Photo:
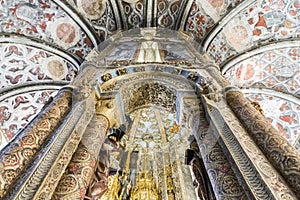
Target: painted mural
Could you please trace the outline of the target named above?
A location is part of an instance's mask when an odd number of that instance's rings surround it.
[[[9,86],[18,85],[23,84],[27,82],[39,82],[48,80],[63,81],[72,81],[74,77],[78,70],[76,66],[72,63],[50,52],[40,49],[20,44],[0,43],[0,88],[5,88]]]
[[[43,1],[33,0],[35,1],[8,1],[2,0],[0,10],[0,32],[8,34],[13,34],[20,35],[39,40],[53,44],[63,49],[66,49],[80,57],[85,57],[89,51],[94,47],[90,39],[86,34],[70,16],[65,11],[52,1],[47,0]]]
[[[220,64],[230,57],[253,47],[272,42],[294,38],[300,38],[299,29],[299,21],[300,19],[298,15],[300,7],[299,0],[294,0],[290,1],[286,0],[273,0],[271,1],[263,0],[261,1],[257,1],[247,7],[232,19],[229,20],[217,37],[214,38],[207,50],[217,63]],[[222,51],[214,51],[214,45],[222,43],[219,41],[226,41],[225,46],[227,47]]]
[[[88,20],[89,24],[92,26],[100,40],[102,41],[106,39],[110,36],[111,36],[113,32],[117,30],[117,24],[111,1],[103,0],[69,0],[70,3],[73,7],[75,9]]]
[[[275,96],[268,95],[262,94],[247,94],[246,96],[252,101],[259,103],[264,113],[265,117],[269,120],[273,127],[277,129],[282,136],[288,140],[290,144],[294,145],[300,133],[300,122],[299,124],[300,116],[300,105]]]
[[[282,48],[264,52],[244,60],[232,67],[224,74],[227,79],[234,85],[245,88],[249,87],[262,88],[266,88],[273,89],[278,91],[282,91],[297,95],[300,95],[300,71],[299,67],[300,63],[300,48]]]
[[[236,7],[243,1],[241,0],[204,0],[198,1],[200,0],[194,0],[192,3],[189,13],[188,17],[187,22],[185,25],[184,29],[189,32],[192,33],[197,41],[200,42],[207,36],[217,22],[219,21],[235,7]]]

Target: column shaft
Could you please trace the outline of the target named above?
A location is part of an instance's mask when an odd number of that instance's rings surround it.
[[[51,136],[56,130],[61,123],[64,118],[69,112],[71,107],[72,99],[72,92],[66,89],[59,91],[58,95],[54,99],[29,125],[18,134],[14,140],[10,142],[6,148],[4,148],[0,155],[0,198],[4,196],[10,189],[12,185],[23,172],[23,171],[31,162],[35,156],[40,150],[43,145]]]
[[[97,163],[100,150],[103,142],[105,138],[106,132],[109,126],[109,121],[105,116],[101,115],[95,115],[92,120],[88,126],[86,131],[81,141],[66,170],[66,172],[61,179],[56,189],[52,199],[84,199],[87,189],[89,186],[93,177]]]
[[[212,199],[222,200],[223,199],[239,199],[246,200],[247,196],[244,189],[241,184],[238,180],[232,168],[231,164],[222,149],[209,124],[205,118],[202,110],[199,115],[194,116],[195,123],[195,127],[193,127],[193,132],[196,140],[198,144],[201,156],[213,189],[214,195],[208,194],[210,193],[209,186],[208,188],[207,195]]]
[[[251,104],[244,96],[241,92],[235,91],[228,91],[226,94],[226,98],[227,102],[235,114],[240,120],[243,125],[249,134],[253,139],[271,163],[278,171],[283,177],[298,198],[300,198],[300,156],[295,148],[290,145],[287,140],[280,135],[275,128],[272,127],[272,126],[262,114],[254,108]]]

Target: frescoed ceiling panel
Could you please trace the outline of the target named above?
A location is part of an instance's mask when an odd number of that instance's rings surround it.
[[[243,2],[243,0],[205,0],[201,1],[194,1],[195,3],[200,4],[202,8],[214,21],[215,22],[219,21],[219,20],[234,8],[238,6],[239,4]]]
[[[104,40],[111,36],[113,32],[117,30],[119,28],[120,30],[120,23],[116,21],[115,13],[113,12],[113,8],[112,1],[104,0],[69,0],[68,3],[82,15],[82,17],[86,19],[95,31],[97,33],[97,37],[99,37],[99,42]]]
[[[28,41],[23,41],[23,44],[4,42],[0,43],[0,124],[2,135],[0,145],[0,149],[6,145],[17,133],[21,129],[27,125],[39,112],[50,96],[54,96],[59,88],[71,82],[75,77],[79,69],[79,65],[77,61],[68,55],[62,52],[58,56],[55,49],[35,43],[25,44]],[[40,47],[33,47],[34,44]]]
[[[0,92],[1,88],[5,88],[22,84],[30,82],[35,83],[52,80],[57,81],[64,83],[72,81],[74,77],[78,70],[78,66],[75,66],[75,62],[71,62],[48,51],[41,49],[21,44],[4,43],[0,43]]]
[[[299,38],[299,20],[298,14],[300,7],[299,1],[295,0],[291,1],[278,0],[270,1],[262,0],[264,1],[256,1],[233,18],[229,20],[217,37],[216,36],[207,50],[207,51],[214,59],[218,64],[222,64],[224,61],[232,56],[252,48],[280,40],[293,39]],[[225,46],[222,51],[214,51],[214,45],[224,43]]]
[[[267,88],[285,92],[297,95],[300,95],[300,47],[294,47],[292,48],[283,48],[266,51],[264,52],[244,60],[235,65],[225,72],[225,77],[234,85],[241,87],[247,88],[251,87],[258,88]]]
[[[184,6],[185,2],[184,1],[176,0],[172,1],[166,0],[159,0],[157,4],[157,11],[156,23],[158,27],[174,29],[176,25],[178,22],[177,20],[180,13],[184,9],[185,5]]]
[[[93,39],[89,38],[85,32],[65,11],[52,1],[47,0],[43,1],[33,0],[35,1],[10,1],[2,0],[0,10],[0,32],[3,34],[10,34],[21,35],[48,43],[66,50],[81,58],[85,57],[89,51],[96,45],[91,43]]]
[[[125,29],[129,29],[141,27],[144,27],[147,19],[146,18],[147,16],[143,14],[146,12],[146,3],[148,2],[141,0],[123,0],[118,2],[122,12],[121,13],[122,17],[124,21],[124,25]]]
[[[276,128],[282,136],[286,138],[292,145],[296,145],[298,139],[300,134],[300,101],[297,103],[274,95],[253,93],[246,93],[247,98],[248,98],[252,101],[259,103],[263,111],[266,118],[270,121],[274,128]]]
[[[194,0],[191,6],[188,18],[184,28],[187,32],[192,33],[195,38],[195,40],[201,43],[208,35],[215,25],[217,23],[225,16],[242,2],[242,0],[232,0],[234,1],[226,0],[204,0],[200,1],[198,0]]]
[[[200,1],[194,1],[192,5],[191,10],[189,14],[188,20],[185,27],[185,30],[191,33],[196,36],[197,36],[197,40],[200,41],[206,34],[208,30],[212,28],[214,24],[214,20],[208,15],[205,12],[202,8],[199,2]]]

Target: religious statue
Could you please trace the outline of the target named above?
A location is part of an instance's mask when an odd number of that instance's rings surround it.
[[[197,192],[197,195],[200,200],[214,200],[215,198],[212,194],[212,189],[210,183],[208,179],[208,176],[205,170],[204,164],[202,160],[197,154],[199,153],[199,149],[197,144],[195,140],[193,140],[191,144],[191,149],[187,149],[185,153],[185,164],[190,165],[195,178],[194,183],[195,188]]]
[[[121,138],[125,135],[125,127],[126,126],[122,125],[118,128],[116,128],[114,127],[109,129],[110,133],[108,136],[108,137],[111,141],[118,142],[122,139]]]
[[[119,200],[129,200],[130,194],[131,184],[129,180],[128,179],[128,175],[127,177],[126,173],[122,173],[124,174],[120,177],[119,181],[121,185],[121,189],[119,197]]]
[[[97,172],[99,179],[91,185],[91,193],[90,191],[93,200],[95,199],[99,199],[107,192],[108,186],[108,174],[106,173],[101,172]]]
[[[119,180],[119,172],[117,171],[118,172],[114,175],[110,175],[108,178],[108,190],[106,194],[100,199],[103,200],[119,200],[119,193],[121,186]]]
[[[162,59],[160,53],[159,46],[158,42],[154,41],[153,40],[154,35],[155,37],[156,31],[155,29],[151,30],[153,29],[149,30],[142,30],[141,33],[146,41],[143,41],[141,44],[139,53],[137,58],[137,62],[162,62]]]
[[[140,51],[137,62],[160,62],[162,61],[160,55],[158,45],[158,43],[154,41],[145,41],[141,43]]]
[[[126,120],[124,124],[121,124],[118,128],[114,127],[110,128],[109,130],[108,139],[112,142],[117,145],[118,149],[121,146],[124,150],[128,139],[128,135],[126,135],[126,130],[130,130],[132,124],[132,120],[129,115],[125,115]]]
[[[105,143],[100,151],[99,156],[101,159],[101,161],[97,162],[97,165],[94,178],[89,188],[88,196],[93,200],[101,199],[102,196],[104,196],[108,189],[108,180],[110,163],[109,160],[109,153],[110,153],[106,146],[107,146]]]
[[[121,143],[121,139],[122,139],[125,134],[126,127],[124,126],[126,125],[122,125],[118,128],[113,127],[109,129],[110,134],[109,132],[108,138],[112,143],[116,144],[119,149],[120,145],[120,144],[124,145],[121,147],[125,149],[124,142]]]

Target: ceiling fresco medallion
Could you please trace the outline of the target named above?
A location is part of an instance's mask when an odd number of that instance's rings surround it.
[[[300,7],[300,1],[298,0],[294,0],[292,1],[288,4],[289,13],[288,11],[287,13],[288,17],[296,23],[300,22],[298,20],[300,19],[299,15]]]
[[[67,76],[68,72],[68,70],[65,62],[62,60],[55,57],[50,57],[44,61],[44,64],[45,74],[54,80],[62,80]]]
[[[236,70],[236,76],[238,80],[247,81],[254,77],[256,72],[255,67],[256,66],[249,63],[248,63],[244,65],[240,65],[242,66]]]
[[[81,12],[88,18],[92,20],[94,20],[100,18],[104,13],[106,9],[106,0],[79,0],[77,1],[77,5],[78,7],[80,12]]]
[[[249,44],[251,40],[251,32],[248,26],[244,22],[243,20],[236,19],[231,21],[230,21],[224,29],[224,33],[227,40],[235,50],[240,51],[244,50]]]
[[[80,28],[72,21],[68,18],[60,18],[60,19],[53,21],[55,22],[50,22],[48,26],[47,27],[47,32],[50,33],[51,37],[54,41],[57,44],[64,47],[66,49],[73,46],[78,43],[79,39],[80,41],[80,36],[79,31],[80,33]]]

